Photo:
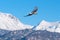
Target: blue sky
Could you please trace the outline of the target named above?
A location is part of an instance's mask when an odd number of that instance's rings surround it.
[[[17,17],[17,19],[18,17],[20,21],[26,24],[35,25],[36,25],[42,21],[43,20],[50,21],[48,22],[56,21],[60,21],[60,0],[0,0],[0,12],[10,13]],[[25,16],[27,13],[28,15],[30,11],[31,12],[34,8],[36,5],[38,8],[38,12],[37,13],[39,14],[28,17],[22,17]]]

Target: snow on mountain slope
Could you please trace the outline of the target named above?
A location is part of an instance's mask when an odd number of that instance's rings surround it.
[[[44,20],[36,27],[35,26],[35,30],[46,30],[52,32],[59,32],[60,34],[60,22],[59,21],[55,22],[48,22]]]
[[[4,13],[0,12],[0,29],[11,30],[19,30],[26,29],[30,29],[34,26],[24,24],[19,21],[16,17],[10,14],[6,13]]]

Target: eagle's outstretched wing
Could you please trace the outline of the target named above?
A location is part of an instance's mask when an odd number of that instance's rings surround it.
[[[23,17],[32,16],[34,14],[36,14],[38,9],[36,6],[32,12],[30,12],[32,13],[25,16]]]
[[[23,17],[25,17],[33,15],[34,14],[29,14],[25,16]]]

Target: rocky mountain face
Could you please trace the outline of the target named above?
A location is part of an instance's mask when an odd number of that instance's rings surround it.
[[[60,33],[55,32],[51,32],[44,30],[45,31],[41,30],[34,30],[27,29],[23,30],[17,30],[13,31],[3,30],[0,31],[0,40],[60,40]],[[3,34],[2,35],[2,33],[3,33]]]
[[[25,36],[26,40],[60,40],[60,33],[52,32],[47,31],[45,30],[46,31],[39,30],[37,31],[35,31],[31,33],[27,36],[26,37]]]

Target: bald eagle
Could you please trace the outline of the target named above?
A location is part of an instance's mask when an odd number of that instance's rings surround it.
[[[31,16],[35,14],[37,14],[37,12],[38,8],[36,6],[33,11],[27,15],[23,17]]]

